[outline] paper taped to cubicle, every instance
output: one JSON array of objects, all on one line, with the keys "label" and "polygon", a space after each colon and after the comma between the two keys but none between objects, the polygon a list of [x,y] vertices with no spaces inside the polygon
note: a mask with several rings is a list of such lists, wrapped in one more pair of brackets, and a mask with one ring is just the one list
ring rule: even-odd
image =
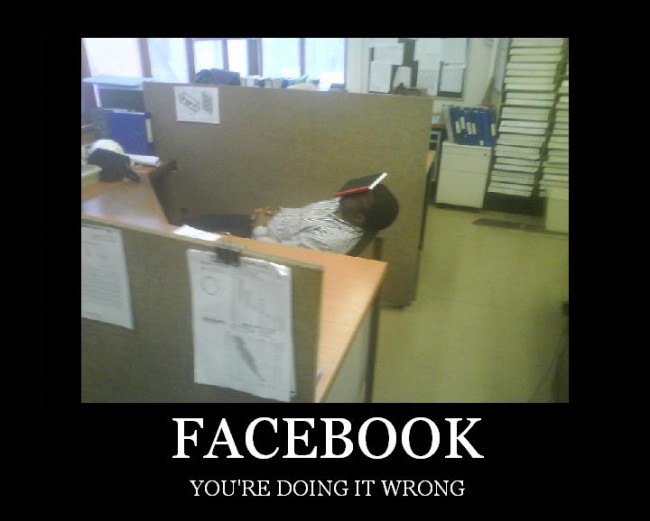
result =
[{"label": "paper taped to cubicle", "polygon": [[130,329],[134,328],[129,284],[121,230],[104,227],[83,225],[82,230],[82,317],[121,326]]},{"label": "paper taped to cubicle", "polygon": [[239,267],[217,262],[215,253],[188,249],[187,257],[191,283],[194,351],[194,382],[229,388],[249,393],[259,397],[288,402],[295,391],[295,376],[291,310],[291,268],[262,260],[241,257]]},{"label": "paper taped to cubicle", "polygon": [[220,124],[219,99],[219,89],[214,87],[176,86],[174,88],[176,115],[177,122],[193,122],[215,124]]}]

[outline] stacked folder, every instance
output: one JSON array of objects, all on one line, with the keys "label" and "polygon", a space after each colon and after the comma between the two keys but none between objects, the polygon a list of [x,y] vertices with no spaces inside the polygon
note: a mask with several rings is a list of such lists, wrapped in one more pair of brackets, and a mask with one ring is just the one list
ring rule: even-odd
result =
[{"label": "stacked folder", "polygon": [[540,182],[541,195],[545,195],[548,188],[556,187],[569,188],[569,152],[568,148],[569,128],[568,102],[569,90],[568,63],[557,89],[558,96],[555,105],[555,112],[553,126],[547,146],[547,154],[542,166],[542,178]]},{"label": "stacked folder", "polygon": [[454,143],[462,145],[480,146],[491,147],[495,144],[496,132],[496,119],[494,110],[480,107],[467,107],[451,106],[444,109],[444,116],[448,131],[448,140]]},{"label": "stacked folder", "polygon": [[565,54],[565,38],[512,38],[504,82],[504,96],[495,149],[495,161],[492,167],[488,192],[492,192],[524,197],[533,195],[545,155],[545,149],[553,124],[553,111],[556,107],[558,83],[560,79],[560,70]]}]

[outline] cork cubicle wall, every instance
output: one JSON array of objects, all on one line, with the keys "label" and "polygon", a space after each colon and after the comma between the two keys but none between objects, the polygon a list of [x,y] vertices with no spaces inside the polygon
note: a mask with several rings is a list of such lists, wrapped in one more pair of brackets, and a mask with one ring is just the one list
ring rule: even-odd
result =
[{"label": "cork cubicle wall", "polygon": [[[187,249],[212,250],[209,242],[144,229],[92,217],[82,218],[82,225],[110,227],[122,231],[134,321],[134,330],[94,320],[82,319],[82,402],[118,403],[129,402],[151,403],[258,402],[269,401],[246,393],[214,386],[194,383],[194,363],[191,291],[186,255]],[[314,395],[321,309],[322,273],[321,267],[272,256],[244,252],[248,256],[283,264],[292,267],[292,317],[296,375],[296,402],[314,402]]]},{"label": "cork cubicle wall", "polygon": [[425,97],[218,86],[201,86],[219,89],[220,125],[178,122],[175,115],[174,84],[148,83],[144,84],[145,106],[152,116],[152,128],[156,152],[161,158],[177,160],[178,172],[168,179],[164,204],[169,219],[176,224],[183,214],[194,215],[204,213],[249,213],[254,208],[265,205],[296,207],[327,198],[348,179],[383,171],[390,173],[386,183],[400,201],[400,214],[393,226],[379,234],[383,239],[383,259],[390,265],[382,294],[384,304],[401,306],[410,304],[416,294],[420,233],[426,188],[426,165],[433,101]]}]

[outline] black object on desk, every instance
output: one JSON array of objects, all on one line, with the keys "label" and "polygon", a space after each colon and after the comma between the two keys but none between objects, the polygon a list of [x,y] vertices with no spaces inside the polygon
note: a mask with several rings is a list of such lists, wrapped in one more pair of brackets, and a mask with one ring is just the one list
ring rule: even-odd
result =
[{"label": "black object on desk", "polygon": [[252,228],[250,215],[238,214],[207,214],[181,220],[182,224],[190,226],[197,229],[213,233],[219,233],[221,234],[228,233],[237,237],[250,238],[252,234]]},{"label": "black object on desk", "polygon": [[215,248],[215,252],[219,261],[228,265],[235,266],[240,266],[240,258],[244,248],[243,246],[232,243],[223,242],[223,239]]},{"label": "black object on desk", "polygon": [[101,167],[100,177],[100,181],[107,182],[112,182],[121,180],[125,178],[135,182],[139,183],[140,179],[136,173],[131,170],[129,157],[106,149],[97,149],[88,157],[88,163],[94,165]]}]

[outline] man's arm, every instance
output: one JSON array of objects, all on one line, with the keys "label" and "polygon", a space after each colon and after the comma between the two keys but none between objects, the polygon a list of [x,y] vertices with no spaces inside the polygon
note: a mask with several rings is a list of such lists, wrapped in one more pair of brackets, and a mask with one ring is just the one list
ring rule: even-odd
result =
[{"label": "man's arm", "polygon": [[268,235],[268,228],[262,225],[253,229],[253,238],[262,241],[279,243],[292,246],[296,246],[324,252],[329,252],[345,254],[353,248],[358,242],[360,238],[351,234],[342,233],[338,230],[324,228],[302,232],[295,235],[289,239],[280,241],[275,240]]}]

